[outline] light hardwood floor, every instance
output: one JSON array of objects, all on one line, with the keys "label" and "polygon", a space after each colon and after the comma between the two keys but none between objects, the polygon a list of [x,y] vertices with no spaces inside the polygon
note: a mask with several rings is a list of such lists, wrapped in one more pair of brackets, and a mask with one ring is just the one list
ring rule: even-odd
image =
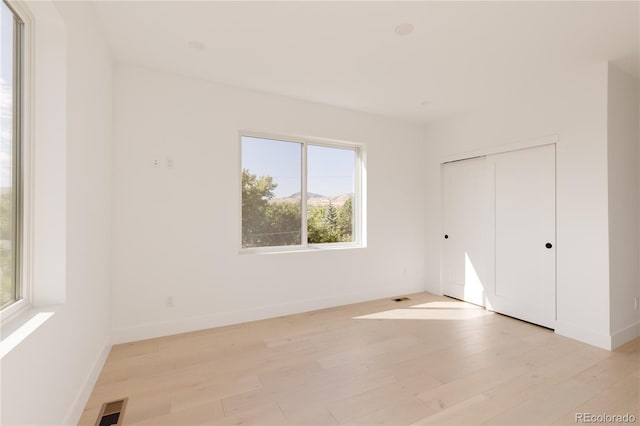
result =
[{"label": "light hardwood floor", "polygon": [[443,297],[423,293],[411,295],[411,300],[397,303],[387,299],[114,346],[79,423],[94,425],[102,402],[129,397],[123,424],[134,425],[264,424],[275,425],[380,424],[396,425],[425,424],[497,424],[512,425],[535,424],[575,424],[575,413],[582,412],[633,415],[640,424],[640,338],[611,353],[556,335],[552,331]]}]

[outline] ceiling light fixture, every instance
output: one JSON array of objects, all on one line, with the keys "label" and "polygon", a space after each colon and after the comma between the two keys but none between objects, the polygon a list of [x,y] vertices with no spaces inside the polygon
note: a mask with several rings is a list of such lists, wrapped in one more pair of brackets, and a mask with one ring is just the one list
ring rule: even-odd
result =
[{"label": "ceiling light fixture", "polygon": [[202,51],[205,49],[205,45],[202,42],[198,41],[189,41],[188,44],[189,47],[194,50],[198,51]]},{"label": "ceiling light fixture", "polygon": [[394,30],[396,34],[402,36],[410,34],[412,32],[414,28],[412,24],[408,23],[402,23],[398,25],[397,25]]}]

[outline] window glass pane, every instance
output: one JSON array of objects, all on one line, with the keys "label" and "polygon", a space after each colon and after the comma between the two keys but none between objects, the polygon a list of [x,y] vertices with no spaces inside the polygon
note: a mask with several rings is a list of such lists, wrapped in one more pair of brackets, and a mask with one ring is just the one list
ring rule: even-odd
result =
[{"label": "window glass pane", "polygon": [[301,217],[302,165],[302,144],[244,136],[242,140],[242,248],[295,245],[301,245],[302,221]]},{"label": "window glass pane", "polygon": [[352,149],[348,149],[307,145],[307,232],[309,244],[341,242],[354,242],[354,204],[356,152]]},{"label": "window glass pane", "polygon": [[0,291],[0,306],[8,305],[17,299],[15,272],[15,234],[16,210],[14,180],[14,133],[13,129],[14,113],[14,17],[12,11],[2,2],[0,6],[0,135]]}]

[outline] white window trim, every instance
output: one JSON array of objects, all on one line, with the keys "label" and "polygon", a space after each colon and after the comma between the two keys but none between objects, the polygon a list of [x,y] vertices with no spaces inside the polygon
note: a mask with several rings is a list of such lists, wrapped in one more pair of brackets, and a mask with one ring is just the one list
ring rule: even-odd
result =
[{"label": "white window trim", "polygon": [[31,168],[29,166],[31,133],[29,128],[30,118],[30,98],[32,91],[31,67],[32,61],[32,21],[31,16],[19,2],[9,0],[5,1],[22,22],[21,49],[20,58],[22,62],[20,69],[21,74],[19,87],[21,100],[19,104],[20,123],[19,160],[19,176],[16,183],[19,192],[20,204],[17,213],[19,217],[17,223],[20,228],[17,233],[17,246],[19,250],[18,257],[17,285],[19,289],[20,299],[0,310],[0,322],[4,323],[17,316],[29,308],[31,301],[31,290],[29,269],[27,260],[30,252],[30,226],[29,216],[31,204],[28,195],[28,187],[30,180],[28,174]]},{"label": "white window trim", "polygon": [[22,299],[0,311],[0,321],[3,337],[6,330],[14,328],[27,321],[31,311],[64,304],[66,295],[66,33],[64,23],[53,2],[49,0],[34,2],[22,0],[6,0],[23,22],[22,130],[21,148],[22,172],[21,192],[22,196],[21,217],[22,222],[21,243],[21,293]]},{"label": "white window trim", "polygon": [[[275,246],[243,248],[238,249],[240,254],[266,254],[303,252],[362,248],[366,248],[366,144],[332,139],[325,139],[313,137],[285,135],[261,132],[240,130],[238,139],[239,153],[239,181],[238,185],[239,203],[239,226],[238,241],[242,246],[242,137],[248,137],[303,144],[302,157],[301,177],[302,181],[301,202],[302,223],[301,228],[301,238],[302,244],[298,245]],[[353,220],[353,231],[354,241],[350,242],[307,244],[307,207],[306,203],[307,189],[307,145],[335,148],[354,149],[356,157],[354,174],[355,176],[353,206],[355,212]]]}]

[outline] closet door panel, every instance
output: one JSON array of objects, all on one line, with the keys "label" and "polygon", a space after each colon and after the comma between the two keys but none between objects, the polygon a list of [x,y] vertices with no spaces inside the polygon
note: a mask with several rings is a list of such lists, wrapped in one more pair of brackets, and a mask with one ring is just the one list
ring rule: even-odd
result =
[{"label": "closet door panel", "polygon": [[551,328],[555,326],[555,271],[556,267],[555,248],[555,144],[489,156],[488,164],[494,171],[495,231],[494,235],[495,259],[493,287],[487,293],[488,307],[498,312]]},{"label": "closet door panel", "polygon": [[486,159],[483,157],[454,162],[443,165],[444,223],[442,239],[443,243],[443,294],[479,305],[484,306],[488,233],[490,221],[487,214],[489,206]]}]

